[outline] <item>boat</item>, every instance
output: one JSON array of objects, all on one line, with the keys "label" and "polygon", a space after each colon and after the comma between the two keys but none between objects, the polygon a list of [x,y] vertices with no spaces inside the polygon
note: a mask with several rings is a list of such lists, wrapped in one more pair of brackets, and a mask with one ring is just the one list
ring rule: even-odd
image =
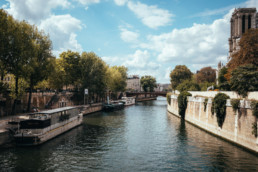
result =
[{"label": "boat", "polygon": [[56,109],[37,112],[30,114],[28,119],[21,120],[18,125],[18,129],[16,133],[14,134],[14,138],[17,145],[24,146],[29,146],[38,145],[43,143],[69,130],[81,124],[83,119],[83,114],[81,113],[80,112],[78,108],[74,107],[61,107],[63,108],[58,108]]},{"label": "boat", "polygon": [[103,111],[108,112],[116,110],[119,110],[124,108],[124,103],[120,102],[116,102],[112,103],[108,103],[103,105]]},{"label": "boat", "polygon": [[135,103],[135,98],[133,97],[122,97],[122,100],[120,101],[124,102],[124,105],[127,106],[134,105]]}]

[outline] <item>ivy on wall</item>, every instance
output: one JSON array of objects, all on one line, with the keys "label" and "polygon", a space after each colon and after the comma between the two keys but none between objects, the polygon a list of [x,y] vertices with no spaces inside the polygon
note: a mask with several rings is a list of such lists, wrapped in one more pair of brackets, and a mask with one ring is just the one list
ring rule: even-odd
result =
[{"label": "ivy on wall", "polygon": [[[258,118],[258,101],[256,100],[252,100],[251,103],[252,114],[257,118]],[[252,126],[252,130],[253,128],[252,133],[256,138],[257,136],[257,122],[255,121]]]},{"label": "ivy on wall", "polygon": [[212,106],[212,110],[214,114],[215,111],[216,114],[218,126],[222,128],[222,126],[224,122],[226,114],[226,103],[227,99],[231,98],[227,95],[223,93],[218,93],[214,98]]},{"label": "ivy on wall", "polygon": [[205,98],[204,103],[203,101],[204,107],[204,112],[206,112],[207,105],[208,101],[208,98]]},{"label": "ivy on wall", "polygon": [[240,105],[240,99],[231,99],[231,104],[234,112],[236,113],[236,111],[237,111],[241,108],[239,107]]},{"label": "ivy on wall", "polygon": [[187,96],[192,96],[192,94],[186,91],[184,91],[180,93],[178,97],[178,101],[179,115],[182,116],[180,117],[184,119],[185,115],[185,113],[187,106]]},{"label": "ivy on wall", "polygon": [[252,114],[257,117],[258,117],[258,101],[256,100],[252,100],[251,103]]},{"label": "ivy on wall", "polygon": [[168,92],[166,96],[167,100],[167,102],[170,106],[171,102],[171,97],[172,93]]}]

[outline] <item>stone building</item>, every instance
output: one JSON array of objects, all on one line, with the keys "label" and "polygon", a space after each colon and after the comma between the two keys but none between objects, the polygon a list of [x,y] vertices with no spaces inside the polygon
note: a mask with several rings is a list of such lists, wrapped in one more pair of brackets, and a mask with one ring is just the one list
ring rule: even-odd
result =
[{"label": "stone building", "polygon": [[229,54],[228,61],[229,61],[233,54],[240,49],[239,44],[240,39],[245,32],[247,32],[248,29],[253,28],[258,28],[258,14],[256,10],[256,8],[237,8],[233,13],[230,21],[231,23],[231,34],[229,40]]},{"label": "stone building", "polygon": [[128,91],[139,92],[141,91],[140,78],[138,75],[131,75],[130,77],[129,75],[126,81],[127,85],[126,90]]}]

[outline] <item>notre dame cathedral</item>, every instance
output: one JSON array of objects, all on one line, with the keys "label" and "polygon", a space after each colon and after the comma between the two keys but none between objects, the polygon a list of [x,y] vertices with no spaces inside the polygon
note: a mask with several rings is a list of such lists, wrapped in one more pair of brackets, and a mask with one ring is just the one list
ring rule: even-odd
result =
[{"label": "notre dame cathedral", "polygon": [[228,59],[229,61],[232,55],[233,54],[240,49],[239,44],[240,39],[242,36],[248,29],[253,28],[258,28],[258,14],[256,10],[256,8],[237,8],[233,13],[230,21],[231,23],[231,34],[229,40],[229,55]]}]

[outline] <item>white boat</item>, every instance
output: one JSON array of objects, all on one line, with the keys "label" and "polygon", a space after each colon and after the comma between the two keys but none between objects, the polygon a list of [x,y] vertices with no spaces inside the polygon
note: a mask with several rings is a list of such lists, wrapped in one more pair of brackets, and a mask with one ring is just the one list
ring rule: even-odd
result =
[{"label": "white boat", "polygon": [[33,113],[30,115],[29,119],[21,120],[19,123],[18,130],[14,137],[17,145],[27,146],[36,145],[43,143],[69,130],[81,124],[83,119],[83,117],[82,113],[80,113],[79,109],[74,107],[65,107],[61,108]]},{"label": "white boat", "polygon": [[122,102],[123,102],[125,106],[134,105],[135,103],[135,98],[133,97],[122,97]]}]

